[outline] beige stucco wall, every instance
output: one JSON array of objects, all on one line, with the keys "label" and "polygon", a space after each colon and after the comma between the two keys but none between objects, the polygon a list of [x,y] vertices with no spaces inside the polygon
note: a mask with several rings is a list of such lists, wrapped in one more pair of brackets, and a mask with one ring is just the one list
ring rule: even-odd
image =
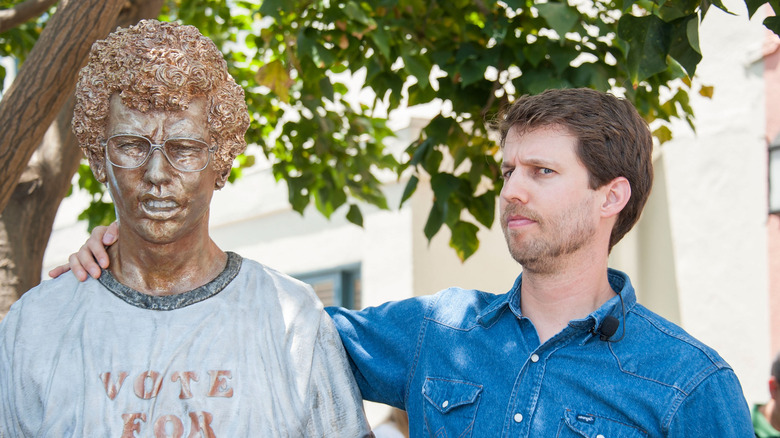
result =
[{"label": "beige stucco wall", "polygon": [[[761,76],[760,45],[764,34],[759,19],[747,22],[743,6],[732,0],[728,6],[741,15],[733,18],[712,7],[702,27],[702,50],[704,55],[695,84],[715,85],[714,100],[693,97],[698,127],[696,136],[684,125],[675,126],[675,141],[661,147],[656,156],[656,185],[640,224],[614,249],[610,264],[631,274],[642,303],[674,321],[715,348],[735,367],[750,402],[766,398],[764,381],[769,359],[768,266],[766,236],[766,152],[764,140],[764,90]],[[372,305],[455,286],[505,293],[521,270],[509,255],[497,223],[492,231],[480,230],[481,250],[465,263],[461,263],[448,245],[449,235],[445,228],[429,244],[422,232],[433,195],[424,183],[404,209],[387,211],[364,209],[365,227],[361,229],[347,222],[341,209],[329,220],[310,210],[302,217],[289,209],[285,187],[275,182],[268,169],[259,164],[242,180],[215,195],[212,216],[212,235],[219,245],[289,273],[303,273],[360,262],[363,288],[362,305]],[[44,263],[47,268],[64,261],[67,254],[78,248],[86,237],[85,224],[74,221],[85,200],[78,196],[68,199],[58,217]],[[390,183],[386,187],[391,206],[397,206],[404,183]],[[369,414],[374,422],[386,414],[384,409],[371,405]]]},{"label": "beige stucco wall", "polygon": [[[748,23],[744,4],[729,1],[728,7],[741,16],[731,16],[712,8],[703,22],[700,37],[703,60],[698,69],[694,89],[703,84],[716,87],[712,101],[695,95],[690,99],[696,113],[696,135],[683,126],[676,126],[674,140],[661,148],[659,157],[666,194],[667,219],[671,240],[666,256],[673,262],[668,268],[655,273],[643,272],[639,275],[646,283],[649,275],[666,275],[673,279],[678,291],[679,322],[687,331],[718,350],[737,372],[749,401],[765,400],[767,369],[770,360],[769,341],[767,234],[767,173],[764,112],[764,88],[761,55],[764,30],[759,16]],[[657,293],[648,283],[648,293]]]}]

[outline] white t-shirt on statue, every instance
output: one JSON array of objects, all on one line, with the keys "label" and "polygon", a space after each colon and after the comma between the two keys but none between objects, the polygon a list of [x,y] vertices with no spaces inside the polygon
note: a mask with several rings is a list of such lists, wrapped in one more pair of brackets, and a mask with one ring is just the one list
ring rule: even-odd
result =
[{"label": "white t-shirt on statue", "polygon": [[117,282],[107,270],[98,279],[79,282],[70,274],[34,287],[15,303],[0,325],[0,436],[85,437],[360,437],[370,434],[360,398],[337,331],[309,285],[230,252],[225,270],[207,285],[182,294],[159,297],[142,294]]}]

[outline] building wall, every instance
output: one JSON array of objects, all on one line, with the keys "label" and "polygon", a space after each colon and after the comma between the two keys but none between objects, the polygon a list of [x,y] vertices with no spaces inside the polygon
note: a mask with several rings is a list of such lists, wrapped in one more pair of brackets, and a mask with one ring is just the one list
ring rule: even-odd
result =
[{"label": "building wall", "polygon": [[[726,5],[739,16],[730,16],[712,7],[702,24],[700,40],[703,57],[694,81],[694,92],[701,85],[714,85],[714,97],[710,100],[692,93],[691,103],[696,113],[696,134],[683,126],[674,127],[675,139],[660,148],[657,168],[663,169],[655,188],[664,187],[666,213],[650,210],[647,219],[656,214],[655,226],[664,221],[668,223],[669,242],[657,251],[643,245],[641,251],[657,262],[664,256],[670,261],[666,269],[652,272],[658,263],[639,266],[643,300],[652,305],[648,295],[665,292],[651,284],[652,275],[668,276],[666,287],[676,287],[679,313],[675,316],[672,303],[655,308],[719,352],[734,368],[741,381],[748,402],[766,399],[766,377],[770,358],[769,341],[767,230],[767,158],[765,136],[765,93],[761,47],[765,32],[759,16],[747,22],[744,3],[731,2]],[[645,226],[639,226],[639,234],[648,234]]]},{"label": "building wall", "polygon": [[[766,114],[780,114],[776,109],[765,108],[765,101],[780,102],[765,90],[761,47],[764,31],[759,18],[746,22],[744,6],[735,1],[726,4],[740,15],[733,17],[711,8],[702,26],[701,44],[704,57],[697,74],[694,90],[701,84],[716,86],[713,100],[691,96],[696,113],[696,135],[684,125],[674,126],[675,140],[658,148],[655,159],[656,183],[640,224],[613,251],[610,264],[629,273],[638,291],[640,302],[675,322],[716,349],[734,366],[750,402],[767,398],[765,382],[771,351],[780,348],[778,335],[770,339],[770,333],[780,333],[780,281],[776,278],[780,272],[780,221],[766,216]],[[432,201],[431,190],[421,183],[415,196],[401,209],[396,209],[405,182],[386,184],[390,212],[364,206],[364,228],[348,224],[341,209],[328,220],[309,208],[302,217],[289,208],[285,186],[275,181],[266,165],[259,164],[240,180],[215,194],[211,218],[212,236],[220,246],[288,273],[298,274],[360,263],[362,279],[362,306],[374,305],[391,300],[432,293],[452,285],[498,293],[508,290],[521,268],[510,258],[499,227],[480,231],[480,250],[465,263],[461,263],[448,245],[449,234],[445,228],[429,243],[422,232]],[[85,224],[74,221],[85,201],[80,194],[67,200],[60,211],[44,262],[46,269],[63,262],[86,239]],[[375,425],[389,410],[369,403],[369,418]],[[399,130],[403,141],[412,138],[415,132]],[[770,280],[774,320],[770,324]]]},{"label": "building wall", "polygon": [[[764,60],[764,79],[766,90],[765,108],[766,118],[766,133],[765,140],[767,144],[776,143],[780,137],[780,38],[767,31],[763,50]],[[769,263],[769,303],[771,335],[770,340],[770,351],[774,354],[780,351],[780,215],[770,215],[767,222],[768,255]]]}]

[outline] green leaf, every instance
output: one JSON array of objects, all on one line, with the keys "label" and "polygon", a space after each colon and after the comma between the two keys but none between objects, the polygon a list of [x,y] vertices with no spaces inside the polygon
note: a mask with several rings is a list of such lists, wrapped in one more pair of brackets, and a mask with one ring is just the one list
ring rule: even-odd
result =
[{"label": "green leaf", "polygon": [[556,68],[558,74],[559,74],[569,67],[572,61],[579,56],[580,52],[571,48],[556,45],[550,47],[549,53],[550,59]]},{"label": "green leaf", "polygon": [[429,87],[429,83],[430,65],[426,58],[419,56],[409,56],[403,58],[406,71],[411,75],[415,77],[422,88],[426,88]]},{"label": "green leaf", "polygon": [[662,2],[657,14],[661,19],[667,22],[671,22],[675,20],[694,15],[701,4],[701,0],[675,0],[673,1],[668,1]]},{"label": "green leaf", "polygon": [[289,96],[288,92],[289,88],[292,83],[292,79],[281,61],[276,60],[262,66],[257,72],[255,76],[255,79],[258,84],[270,88],[281,100],[285,102],[289,100]]},{"label": "green leaf", "polygon": [[478,81],[484,79],[485,66],[481,65],[475,60],[471,60],[466,62],[461,66],[460,71],[462,83],[462,86],[465,87]]},{"label": "green leaf", "polygon": [[405,187],[401,200],[399,204],[399,208],[411,197],[416,190],[419,181],[418,177],[413,175],[409,179]]},{"label": "green leaf", "polygon": [[532,94],[538,94],[549,89],[562,88],[566,88],[568,84],[563,80],[552,75],[550,71],[539,69],[535,69],[523,74],[518,80],[522,83],[522,87]]},{"label": "green leaf", "polygon": [[361,227],[363,226],[363,217],[359,207],[355,204],[351,204],[347,213],[346,218],[352,223]]},{"label": "green leaf", "polygon": [[281,18],[281,14],[285,9],[284,7],[288,2],[284,0],[263,0],[260,7],[259,12],[262,16],[270,16],[278,18]]},{"label": "green leaf", "polygon": [[443,160],[443,153],[439,150],[435,148],[431,148],[428,152],[422,165],[426,172],[430,174],[437,174]]},{"label": "green leaf", "polygon": [[87,220],[88,224],[88,231],[90,232],[97,226],[102,225],[107,226],[116,220],[115,209],[113,203],[100,200],[93,200],[90,204],[78,217],[79,220]]},{"label": "green leaf", "polygon": [[495,205],[496,197],[494,193],[489,192],[479,196],[473,197],[468,207],[469,212],[471,213],[478,222],[488,228],[492,226],[495,216]]},{"label": "green leaf", "polygon": [[710,4],[714,5],[715,6],[728,14],[732,15],[736,15],[727,9],[721,0],[702,0],[702,10]]},{"label": "green leaf", "polygon": [[369,38],[373,40],[375,45],[379,50],[381,54],[384,58],[389,60],[391,55],[390,46],[390,39],[388,35],[383,26],[379,26],[378,28],[368,34]]},{"label": "green leaf", "polygon": [[78,184],[80,188],[86,190],[91,195],[102,195],[105,191],[105,186],[96,180],[89,165],[82,162],[79,167],[78,172]]},{"label": "green leaf", "polygon": [[319,84],[320,90],[322,94],[322,97],[326,98],[332,101],[334,100],[334,89],[329,77],[325,76],[320,79]]},{"label": "green leaf", "polygon": [[294,210],[302,214],[305,208],[309,203],[309,198],[308,191],[305,195],[302,191],[307,190],[311,182],[309,178],[303,176],[299,177],[290,177],[286,178],[288,186],[288,199]]},{"label": "green leaf", "polygon": [[434,192],[435,202],[444,202],[448,200],[454,191],[458,189],[461,183],[460,179],[451,174],[445,173],[440,173],[432,176],[431,179],[431,186]]},{"label": "green leaf", "polygon": [[561,3],[548,2],[534,5],[538,9],[539,13],[558,34],[560,38],[564,38],[565,34],[571,31],[580,18],[579,13],[565,2]]},{"label": "green leaf", "polygon": [[351,19],[359,22],[365,25],[370,24],[370,20],[357,3],[353,2],[347,2],[343,9],[345,14]]},{"label": "green leaf", "polygon": [[442,209],[438,203],[434,203],[431,209],[424,227],[424,233],[429,242],[438,232],[443,224],[444,220],[444,215]]},{"label": "green leaf", "polygon": [[762,6],[768,2],[765,0],[745,0],[745,3],[747,7],[748,11],[748,18],[752,18],[753,16],[761,7]]},{"label": "green leaf", "polygon": [[450,245],[456,252],[461,261],[464,261],[476,252],[479,246],[479,241],[477,236],[478,228],[477,226],[468,222],[459,221],[451,229],[452,235],[450,241]]},{"label": "green leaf", "polygon": [[627,66],[631,76],[632,83],[637,84],[651,76],[667,69],[666,58],[669,52],[669,42],[670,26],[655,15],[638,17],[630,15],[625,15],[620,18],[618,26],[618,36],[629,43],[630,48],[627,59]]},{"label": "green leaf", "polygon": [[675,60],[681,64],[686,71],[689,77],[693,77],[697,66],[702,58],[698,44],[698,20],[695,14],[689,17],[673,22],[671,32],[671,43],[669,53]]},{"label": "green leaf", "polygon": [[780,18],[777,16],[771,16],[766,18],[763,22],[764,26],[775,33],[775,34],[780,35]]}]

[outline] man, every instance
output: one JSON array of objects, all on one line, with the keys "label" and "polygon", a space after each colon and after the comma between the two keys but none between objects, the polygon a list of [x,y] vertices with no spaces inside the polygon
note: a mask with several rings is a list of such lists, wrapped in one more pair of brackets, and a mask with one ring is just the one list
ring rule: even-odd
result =
[{"label": "man", "polygon": [[770,399],[767,403],[762,405],[758,404],[754,405],[751,413],[755,436],[759,438],[780,438],[780,408],[777,407],[777,402],[780,397],[780,353],[778,353],[772,364],[768,385],[770,395]]},{"label": "man", "polygon": [[[630,103],[610,95],[586,89],[551,90],[518,99],[501,118],[499,125],[504,183],[500,198],[501,222],[511,255],[524,269],[508,293],[502,295],[452,288],[433,295],[395,302],[357,312],[336,308],[327,309],[336,323],[364,398],[407,410],[411,436],[460,437],[752,437],[749,411],[734,371],[716,352],[636,302],[635,292],[626,274],[606,267],[610,250],[637,222],[652,185],[652,138],[647,126]],[[100,232],[71,260],[78,276],[95,264],[89,252],[101,254]]]},{"label": "man", "polygon": [[26,293],[12,308],[0,325],[0,436],[103,437],[301,437],[366,436],[369,432],[357,390],[335,328],[309,286],[217,246],[208,235],[209,204],[214,190],[223,187],[235,156],[246,148],[244,137],[249,119],[242,89],[232,79],[217,47],[193,27],[149,20],[127,29],[121,29],[93,46],[88,65],[82,70],[76,92],[77,101],[73,129],[97,179],[106,183],[116,206],[120,242],[108,251],[112,268],[97,279],[81,283],[69,276],[46,282]]}]

